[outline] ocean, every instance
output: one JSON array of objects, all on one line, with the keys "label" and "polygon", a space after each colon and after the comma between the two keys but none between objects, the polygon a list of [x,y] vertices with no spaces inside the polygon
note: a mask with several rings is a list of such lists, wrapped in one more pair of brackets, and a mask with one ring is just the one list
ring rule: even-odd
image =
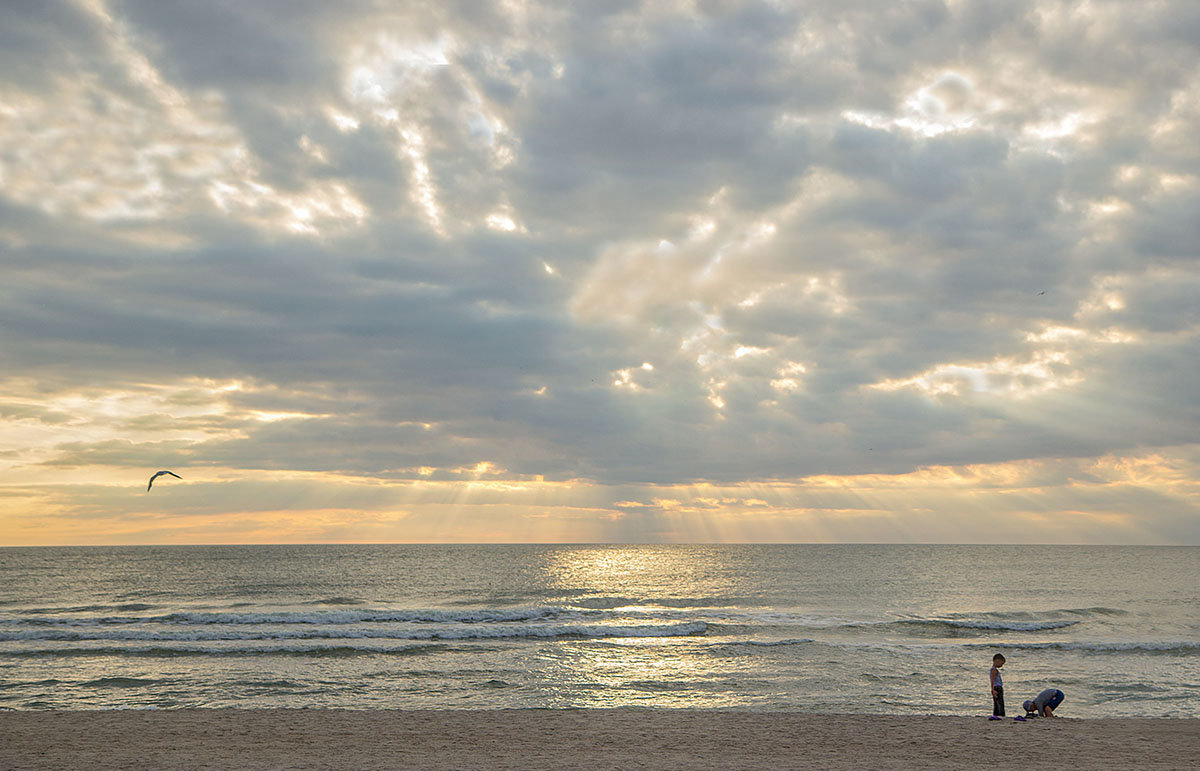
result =
[{"label": "ocean", "polygon": [[866,545],[315,545],[287,546],[0,548],[0,709],[248,708],[302,707],[445,709],[650,707],[928,715],[988,715],[991,711],[987,672],[994,652],[1008,657],[1003,672],[1009,715],[1046,686],[1064,690],[1063,716],[1200,717],[1200,547]]}]

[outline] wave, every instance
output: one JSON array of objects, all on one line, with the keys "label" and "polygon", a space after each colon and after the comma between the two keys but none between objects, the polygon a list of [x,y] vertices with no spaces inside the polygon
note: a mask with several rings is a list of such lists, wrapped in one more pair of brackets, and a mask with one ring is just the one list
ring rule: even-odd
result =
[{"label": "wave", "polygon": [[300,656],[416,655],[441,652],[479,652],[479,647],[458,647],[442,644],[447,641],[493,640],[529,638],[595,638],[599,639],[701,635],[706,629],[702,622],[664,627],[631,626],[619,627],[556,626],[502,629],[452,630],[431,630],[390,639],[427,643],[395,646],[377,645],[350,642],[354,637],[337,638],[338,645],[304,644],[303,640],[320,638],[297,638],[293,645],[189,645],[188,642],[266,642],[277,639],[269,636],[229,640],[210,638],[191,640],[145,640],[141,642],[165,642],[184,643],[175,645],[81,646],[36,649],[25,647],[0,653],[0,658],[41,658],[95,656],[260,656],[267,655]]},{"label": "wave", "polygon": [[326,629],[244,631],[226,630],[143,630],[117,629],[97,631],[71,631],[55,629],[0,632],[0,641],[52,641],[71,642],[107,640],[116,641],[205,641],[343,639],[406,639],[415,640],[586,637],[651,637],[700,635],[706,632],[707,626],[703,621],[679,624],[659,625],[602,625],[482,626],[421,629]]},{"label": "wave", "polygon": [[794,639],[772,640],[749,640],[736,643],[731,643],[728,645],[745,645],[759,647],[771,647],[801,645],[816,642],[812,639],[806,638],[792,638]]},{"label": "wave", "polygon": [[1138,653],[1188,655],[1200,653],[1200,642],[1190,641],[1114,642],[1004,642],[940,644],[923,644],[889,643],[877,641],[859,642],[818,641],[810,638],[791,638],[778,640],[743,640],[711,643],[711,647],[737,647],[741,646],[762,647],[791,646],[809,644],[825,645],[836,648],[857,649],[941,649],[961,646],[971,648],[1027,650],[1055,650],[1103,653]]},{"label": "wave", "polygon": [[6,653],[4,657],[51,659],[55,658],[106,657],[160,657],[247,656],[328,657],[377,656],[416,656],[458,650],[449,646],[439,645],[413,645],[372,647],[348,645],[308,646],[275,646],[108,646],[49,649],[29,649]]},{"label": "wave", "polygon": [[1081,615],[1118,616],[1128,615],[1128,611],[1122,609],[1103,607],[1091,607],[1087,608],[1061,609],[1057,612],[1061,613]]},{"label": "wave", "polygon": [[113,626],[147,624],[198,625],[250,625],[273,624],[344,625],[370,623],[455,623],[470,624],[516,622],[553,619],[565,616],[579,616],[578,612],[566,608],[549,606],[505,610],[497,609],[482,609],[457,611],[439,610],[327,610],[260,612],[179,612],[161,615],[141,616],[108,615],[76,617],[70,616],[0,617],[0,626]]},{"label": "wave", "polygon": [[1068,609],[1039,612],[1005,612],[965,614],[948,614],[943,616],[858,619],[835,616],[812,615],[793,611],[765,609],[703,609],[692,611],[650,607],[646,608],[620,608],[621,616],[688,619],[700,617],[709,622],[712,630],[735,634],[751,634],[764,627],[787,628],[809,630],[892,630],[952,636],[956,633],[982,632],[1033,632],[1063,629],[1086,623],[1090,616],[1124,614],[1124,611],[1106,608]]},{"label": "wave", "polygon": [[67,613],[101,613],[124,612],[138,612],[156,609],[163,606],[143,603],[121,603],[119,604],[100,604],[64,607],[51,607],[23,609],[19,612],[26,615],[45,615]]},{"label": "wave", "polygon": [[[1043,642],[969,643],[964,647],[994,649],[1046,650],[1057,650],[1099,653],[1133,653],[1183,655],[1200,654],[1200,642],[1188,641],[1159,641],[1155,642]],[[902,643],[863,642],[853,643],[828,641],[820,642],[810,638],[791,638],[778,640],[743,640],[711,643],[712,648],[743,647],[771,647],[813,644],[826,645],[836,648],[858,649],[869,648],[890,650],[914,648],[913,645]],[[957,646],[942,644],[916,645],[915,648],[944,648]]]},{"label": "wave", "polygon": [[263,680],[252,679],[248,680],[236,680],[232,681],[231,685],[236,686],[243,686],[263,689],[282,690],[303,688],[307,686],[300,683],[285,679],[269,680]]},{"label": "wave", "polygon": [[54,678],[50,678],[36,681],[24,682],[10,680],[6,681],[0,681],[0,691],[37,686],[43,687],[59,685],[65,682]]},{"label": "wave", "polygon": [[572,603],[577,607],[590,610],[610,610],[614,609],[640,605],[641,601],[635,598],[615,596],[604,596],[600,597],[589,597],[576,600]]},{"label": "wave", "polygon": [[568,603],[573,607],[604,610],[634,608],[652,609],[657,608],[673,608],[677,609],[730,608],[753,602],[751,598],[730,596],[660,597],[633,597],[617,595],[596,595],[585,597],[559,597],[559,601]]},{"label": "wave", "polygon": [[892,626],[921,630],[951,632],[968,631],[991,632],[1035,632],[1069,628],[1084,623],[1093,617],[1124,615],[1128,612],[1119,609],[1103,607],[1070,608],[1042,611],[1005,611],[970,613],[953,613],[940,616],[902,618],[879,622],[847,624],[848,627],[863,626],[867,627]]},{"label": "wave", "polygon": [[163,681],[152,679],[136,678],[115,676],[113,677],[104,677],[82,683],[82,687],[144,687],[156,685]]},{"label": "wave", "polygon": [[1200,642],[1192,641],[1126,642],[1055,642],[997,643],[982,644],[978,647],[1031,650],[1056,650],[1098,653],[1140,653],[1190,655],[1200,653]]},{"label": "wave", "polygon": [[680,610],[703,609],[726,609],[747,601],[743,598],[712,597],[638,598],[619,596],[598,596],[570,600],[566,600],[572,608],[587,610],[609,610],[620,609],[624,611],[649,612],[666,608]]},{"label": "wave", "polygon": [[[130,603],[118,606],[99,605],[11,612],[0,618],[0,642],[155,642],[353,640],[453,640],[654,637],[697,635],[766,640],[749,645],[786,645],[771,638],[805,641],[819,631],[877,631],[913,638],[980,638],[995,634],[1022,636],[1068,629],[1096,617],[1125,614],[1122,610],[1104,607],[1066,608],[1058,610],[986,612],[858,620],[767,608],[693,608],[657,606],[627,607],[634,598],[612,595],[586,598],[592,608],[582,608],[572,599],[561,604],[503,608],[401,609],[346,607],[360,600],[332,594],[312,602],[325,607],[283,609],[209,609],[153,614],[137,612],[161,606]],[[688,598],[687,604],[725,598]],[[129,613],[103,613],[120,607]]]},{"label": "wave", "polygon": [[[383,629],[357,628],[351,629],[253,630],[207,629],[171,630],[114,629],[81,631],[58,629],[43,629],[0,632],[0,641],[88,642],[95,641],[192,642],[291,640],[491,640],[533,638],[632,638],[705,635],[708,626],[701,621],[676,624],[606,625],[568,624],[479,626],[446,626],[431,628]],[[0,651],[0,658],[12,654]]]},{"label": "wave", "polygon": [[808,638],[787,638],[789,639],[769,640],[746,639],[729,641],[719,641],[703,643],[699,646],[708,650],[719,652],[730,651],[732,655],[743,655],[746,648],[782,648],[807,645],[815,643],[815,640]]},{"label": "wave", "polygon": [[1074,620],[1048,621],[1027,621],[977,620],[942,618],[934,619],[905,619],[891,623],[923,627],[974,630],[1015,631],[1041,631],[1064,628],[1076,625],[1082,622]]}]

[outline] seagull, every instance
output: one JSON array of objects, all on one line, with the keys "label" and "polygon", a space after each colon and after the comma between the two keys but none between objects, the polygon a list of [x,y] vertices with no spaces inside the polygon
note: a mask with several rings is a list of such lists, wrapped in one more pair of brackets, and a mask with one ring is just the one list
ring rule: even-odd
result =
[{"label": "seagull", "polygon": [[147,491],[149,491],[155,479],[163,475],[168,475],[173,476],[177,478],[182,479],[183,478],[171,471],[167,470],[161,470],[152,475],[149,481],[147,488]]}]

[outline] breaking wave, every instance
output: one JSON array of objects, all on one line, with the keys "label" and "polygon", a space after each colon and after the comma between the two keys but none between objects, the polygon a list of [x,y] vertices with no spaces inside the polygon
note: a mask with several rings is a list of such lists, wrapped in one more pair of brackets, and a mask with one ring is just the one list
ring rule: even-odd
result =
[{"label": "breaking wave", "polygon": [[1075,620],[1019,621],[958,619],[938,618],[936,619],[905,619],[893,623],[901,625],[959,630],[1030,631],[1041,631],[1064,628],[1076,625],[1082,622]]},{"label": "breaking wave", "polygon": [[[0,632],[0,641],[86,642],[90,641],[171,642],[302,640],[494,640],[532,638],[635,638],[703,635],[707,630],[706,623],[697,621],[676,624],[608,625],[564,624],[470,625],[376,629],[367,627],[351,628],[273,629],[246,630],[222,628],[153,630],[128,628],[79,630],[57,629],[34,629]],[[8,652],[0,652],[0,656],[13,655]]]},{"label": "breaking wave", "polygon": [[334,610],[255,612],[179,612],[162,615],[142,616],[113,615],[89,616],[39,615],[0,618],[0,626],[111,626],[153,624],[196,625],[250,625],[273,624],[344,625],[371,623],[499,623],[551,619],[580,614],[576,611],[559,607],[534,607],[504,610],[496,609],[452,611],[444,610]]},{"label": "breaking wave", "polygon": [[1055,650],[1100,653],[1142,653],[1187,655],[1200,654],[1200,642],[1192,641],[1126,642],[1065,642],[1055,641],[1051,642],[1005,643],[991,643],[984,647],[997,648],[1033,650]]}]

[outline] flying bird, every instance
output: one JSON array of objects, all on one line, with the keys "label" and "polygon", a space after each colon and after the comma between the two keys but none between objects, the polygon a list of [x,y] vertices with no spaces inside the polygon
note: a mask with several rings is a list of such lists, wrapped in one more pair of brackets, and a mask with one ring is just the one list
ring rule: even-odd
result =
[{"label": "flying bird", "polygon": [[154,480],[163,475],[169,475],[181,479],[183,478],[169,470],[161,470],[152,475],[147,486],[147,491],[149,491],[153,484]]}]

